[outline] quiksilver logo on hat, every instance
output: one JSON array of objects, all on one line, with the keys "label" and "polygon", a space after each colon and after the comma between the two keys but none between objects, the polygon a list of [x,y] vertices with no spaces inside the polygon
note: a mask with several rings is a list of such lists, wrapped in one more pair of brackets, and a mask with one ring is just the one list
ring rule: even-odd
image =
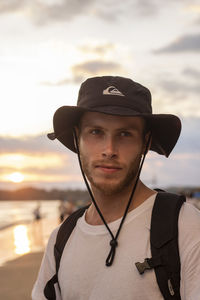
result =
[{"label": "quiksilver logo on hat", "polygon": [[103,91],[103,95],[113,95],[120,96],[124,96],[122,92],[121,92],[114,86],[110,86],[104,90]]}]

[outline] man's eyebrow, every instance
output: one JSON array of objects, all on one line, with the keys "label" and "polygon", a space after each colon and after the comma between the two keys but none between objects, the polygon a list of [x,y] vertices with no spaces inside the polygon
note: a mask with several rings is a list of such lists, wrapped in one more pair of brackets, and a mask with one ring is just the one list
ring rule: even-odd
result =
[{"label": "man's eyebrow", "polygon": [[130,130],[138,130],[138,126],[130,125],[131,126],[127,125],[129,126],[122,127],[115,129],[118,131],[122,131],[125,130],[123,131]]},{"label": "man's eyebrow", "polygon": [[85,123],[81,124],[81,127],[83,125],[85,127],[90,127],[103,128],[103,126],[93,123],[87,122],[88,123],[83,124]]},{"label": "man's eyebrow", "polygon": [[83,122],[84,123],[80,123],[79,128],[81,129],[94,128],[101,129],[105,129],[103,126],[96,124],[92,122],[89,121],[85,123]]},{"label": "man's eyebrow", "polygon": [[[138,127],[133,125],[133,126],[131,125],[129,126],[125,126],[117,128],[114,129],[115,132],[126,131],[138,131],[139,129]],[[85,125],[81,128],[85,128],[85,129],[89,128],[93,128],[105,130],[109,130],[109,127],[105,127],[97,124],[88,122],[89,123],[83,124]]]}]

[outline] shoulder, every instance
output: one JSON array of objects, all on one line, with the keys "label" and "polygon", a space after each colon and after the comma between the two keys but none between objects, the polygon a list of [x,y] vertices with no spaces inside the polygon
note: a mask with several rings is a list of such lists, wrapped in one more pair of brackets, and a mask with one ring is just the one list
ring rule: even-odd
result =
[{"label": "shoulder", "polygon": [[57,235],[59,231],[61,226],[63,223],[62,223],[58,225],[51,233],[48,240],[47,246],[53,244],[54,245],[56,241]]},{"label": "shoulder", "polygon": [[200,287],[198,283],[198,279],[200,274],[200,233],[199,235],[200,229],[200,211],[191,204],[186,202],[183,205],[180,212],[179,221],[179,249],[181,264],[181,283],[182,299],[199,299]]},{"label": "shoulder", "polygon": [[200,243],[200,233],[199,235],[200,229],[200,211],[191,204],[187,202],[183,204],[180,212],[178,224],[179,228],[179,246],[181,250],[182,248],[182,254],[187,253],[197,245]]},{"label": "shoulder", "polygon": [[53,245],[54,247],[54,243],[55,245],[57,235],[60,228],[60,225],[58,226],[54,229],[50,235],[47,245],[47,248],[52,246]]},{"label": "shoulder", "polygon": [[54,246],[56,242],[57,235],[60,227],[60,225],[54,229],[50,235],[46,246],[44,254],[42,263],[47,264],[52,264],[52,260],[54,262],[55,258],[54,260]]},{"label": "shoulder", "polygon": [[[179,227],[183,227],[188,231],[191,233],[191,231],[193,231],[197,229],[199,230],[200,222],[200,210],[199,210],[193,205],[187,202],[185,202],[182,206],[180,213],[179,220]],[[185,228],[186,227],[188,228]]]}]

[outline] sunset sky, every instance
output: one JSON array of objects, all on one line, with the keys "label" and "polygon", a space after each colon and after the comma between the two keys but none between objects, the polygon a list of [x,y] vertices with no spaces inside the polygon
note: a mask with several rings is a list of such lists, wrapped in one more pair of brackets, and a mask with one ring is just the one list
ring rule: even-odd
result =
[{"label": "sunset sky", "polygon": [[145,183],[159,187],[200,185],[200,0],[194,0],[123,0],[33,0],[0,0],[0,71],[1,93],[0,126],[0,189],[12,189],[28,186],[50,188],[69,188],[84,187],[78,165],[76,156],[57,141],[49,141],[45,135],[52,130],[52,118],[56,109],[63,105],[75,105],[80,83],[88,77],[106,75],[119,75],[132,78],[148,87],[152,93],[154,113],[175,113],[181,118],[183,127],[181,137],[169,159],[150,152],[144,165],[142,177]]}]

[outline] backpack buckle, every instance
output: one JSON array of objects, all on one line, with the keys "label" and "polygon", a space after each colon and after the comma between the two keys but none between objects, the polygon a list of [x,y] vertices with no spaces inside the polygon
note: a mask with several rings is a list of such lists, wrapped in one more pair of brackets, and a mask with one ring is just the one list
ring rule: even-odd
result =
[{"label": "backpack buckle", "polygon": [[135,264],[140,274],[143,274],[145,270],[153,268],[149,265],[149,259],[147,258],[146,257],[143,263],[137,262]]},{"label": "backpack buckle", "polygon": [[164,265],[163,261],[161,256],[158,256],[150,258],[145,258],[143,263],[137,262],[135,264],[140,274],[143,274],[145,270],[155,268],[159,266]]}]

